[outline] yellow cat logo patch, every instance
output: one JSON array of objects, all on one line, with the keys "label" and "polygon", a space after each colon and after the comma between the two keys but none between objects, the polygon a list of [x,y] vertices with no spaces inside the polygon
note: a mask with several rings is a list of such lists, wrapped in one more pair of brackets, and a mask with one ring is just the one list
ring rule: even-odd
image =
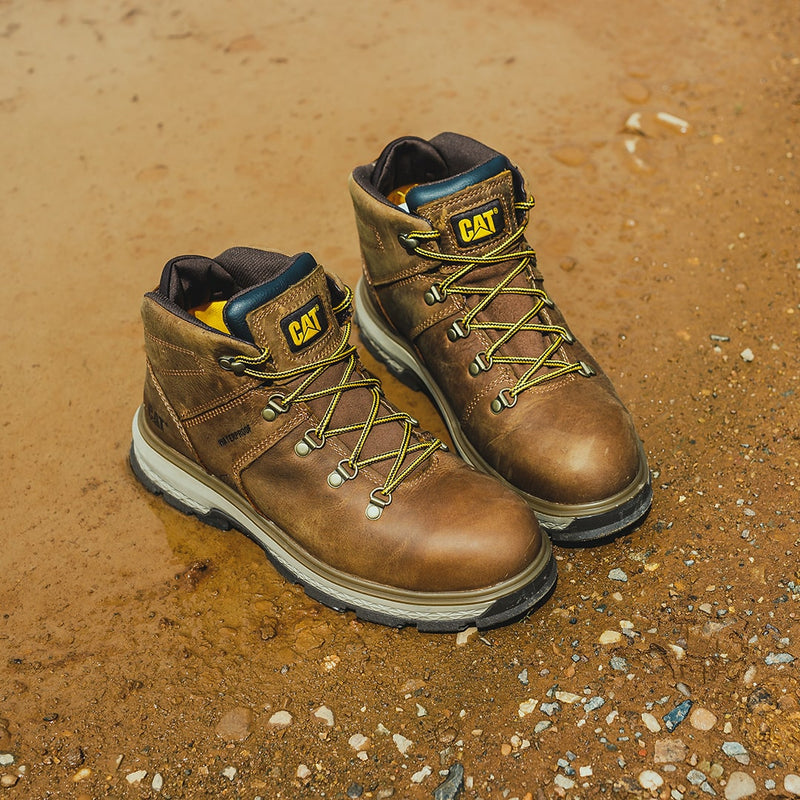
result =
[{"label": "yellow cat logo patch", "polygon": [[291,351],[297,352],[317,341],[328,328],[328,321],[320,298],[316,295],[311,301],[282,319],[280,325]]},{"label": "yellow cat logo patch", "polygon": [[462,247],[469,247],[482,242],[501,233],[505,228],[505,221],[501,204],[499,200],[494,200],[484,205],[453,216],[451,222],[458,244]]}]

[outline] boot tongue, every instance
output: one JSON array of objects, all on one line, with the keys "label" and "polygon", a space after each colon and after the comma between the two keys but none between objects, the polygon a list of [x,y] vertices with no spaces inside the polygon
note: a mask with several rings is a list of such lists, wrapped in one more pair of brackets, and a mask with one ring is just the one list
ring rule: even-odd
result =
[{"label": "boot tongue", "polygon": [[[333,351],[339,342],[339,327],[332,309],[326,274],[309,253],[302,253],[292,257],[284,256],[285,261],[271,279],[238,293],[225,304],[223,315],[226,325],[233,335],[269,350],[277,370],[285,370],[311,359],[315,360]],[[225,253],[216,259],[226,266]]]},{"label": "boot tongue", "polygon": [[406,201],[410,212],[427,219],[442,233],[438,241],[441,251],[451,253],[480,253],[490,249],[516,229],[517,221],[515,209],[515,178],[513,168],[505,156],[499,155],[476,167],[460,174],[437,182],[417,185],[407,192]]}]

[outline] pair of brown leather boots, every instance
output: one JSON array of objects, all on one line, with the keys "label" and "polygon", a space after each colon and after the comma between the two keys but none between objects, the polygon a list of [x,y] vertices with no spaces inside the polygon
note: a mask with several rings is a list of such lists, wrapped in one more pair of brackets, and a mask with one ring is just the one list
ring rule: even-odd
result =
[{"label": "pair of brown leather boots", "polygon": [[181,256],[166,264],[158,289],[146,295],[142,307],[147,365],[143,404],[134,417],[130,462],[139,481],[173,505],[215,526],[240,529],[263,547],[278,570],[324,604],[384,624],[437,632],[499,625],[522,616],[551,592],[557,577],[549,539],[564,545],[596,542],[633,527],[647,513],[652,495],[646,459],[631,418],[602,370],[571,332],[547,291],[524,232],[533,203],[520,172],[505,156],[470,138],[447,132],[428,141],[411,136],[392,141],[374,163],[355,169],[350,184],[365,267],[354,300],[363,343],[394,375],[429,394],[447,425],[459,456],[385,399],[379,380],[363,368],[350,341],[352,293],[307,253],[291,256],[237,246],[216,257]]}]

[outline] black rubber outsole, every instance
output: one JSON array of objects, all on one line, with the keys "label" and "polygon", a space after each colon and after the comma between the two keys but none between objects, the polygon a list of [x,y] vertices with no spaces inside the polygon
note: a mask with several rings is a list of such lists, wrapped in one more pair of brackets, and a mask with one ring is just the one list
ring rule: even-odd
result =
[{"label": "black rubber outsole", "polygon": [[203,523],[223,531],[237,530],[256,543],[264,552],[268,560],[280,575],[289,582],[301,586],[307,595],[316,601],[338,612],[353,612],[358,619],[394,628],[415,627],[420,633],[456,633],[471,626],[486,630],[514,622],[527,616],[547,599],[555,589],[557,577],[555,559],[551,556],[543,571],[531,582],[516,592],[498,600],[481,614],[471,618],[460,618],[456,620],[420,620],[387,614],[371,609],[348,604],[306,583],[278,560],[262,542],[224,513],[214,509],[205,514],[199,513],[155,484],[144,472],[138,462],[132,443],[129,454],[129,463],[135,477],[149,492],[160,497],[171,506],[185,515],[194,517]]}]

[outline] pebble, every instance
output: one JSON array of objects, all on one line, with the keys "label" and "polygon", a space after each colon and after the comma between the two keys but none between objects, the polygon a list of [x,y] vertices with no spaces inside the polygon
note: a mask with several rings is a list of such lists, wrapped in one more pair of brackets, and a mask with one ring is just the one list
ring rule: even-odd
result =
[{"label": "pebble", "polygon": [[609,579],[616,581],[623,582],[627,582],[628,578],[627,574],[620,568],[613,568],[608,574]]},{"label": "pebble", "polygon": [[478,631],[477,627],[472,626],[467,628],[456,635],[456,646],[463,646],[469,643],[469,641],[477,635]]},{"label": "pebble", "polygon": [[422,783],[428,776],[432,774],[431,766],[424,766],[418,771],[411,776],[411,781],[414,783]]},{"label": "pebble", "polygon": [[752,796],[757,790],[754,779],[748,774],[737,770],[729,775],[724,795],[727,800],[739,800],[743,798]]},{"label": "pebble", "polygon": [[406,754],[408,750],[413,744],[411,740],[397,733],[392,735],[392,739],[396,746],[398,750],[402,755]]},{"label": "pebble", "polygon": [[569,778],[559,773],[555,776],[554,781],[555,785],[566,790],[572,789],[575,785],[575,782]]},{"label": "pebble", "polygon": [[753,362],[755,357],[753,351],[749,348],[745,348],[740,354],[742,360],[746,362]]},{"label": "pebble", "polygon": [[461,763],[455,762],[450,768],[445,779],[434,791],[434,800],[456,800],[459,796],[463,787],[464,779],[464,769]]},{"label": "pebble", "polygon": [[334,724],[334,715],[330,708],[324,705],[322,705],[313,712],[314,717],[324,722],[327,726],[332,727]]},{"label": "pebble", "polygon": [[793,773],[788,773],[784,779],[784,789],[791,794],[796,796],[800,796],[800,776]]},{"label": "pebble", "polygon": [[582,698],[581,696],[574,693],[563,691],[556,691],[555,694],[556,699],[564,703],[569,704],[574,704],[580,701]]},{"label": "pebble", "polygon": [[529,684],[528,671],[526,667],[519,673],[517,677],[521,684],[526,686]]},{"label": "pebble", "polygon": [[605,704],[605,700],[599,696],[595,696],[590,698],[584,706],[584,710],[587,712],[590,712],[600,708]]},{"label": "pebble", "polygon": [[92,774],[92,770],[86,767],[78,770],[72,777],[72,781],[77,783],[91,776]]},{"label": "pebble", "polygon": [[225,777],[232,781],[234,780],[237,774],[237,768],[232,766],[228,766],[222,770],[221,774]]},{"label": "pebble", "polygon": [[538,701],[535,699],[529,699],[524,701],[519,704],[518,713],[519,717],[524,717],[532,713],[538,705]]},{"label": "pebble", "polygon": [[145,770],[137,770],[126,775],[126,781],[130,784],[135,784],[139,783],[146,777],[147,773]]},{"label": "pebble", "polygon": [[535,725],[534,729],[534,733],[538,735],[550,727],[551,727],[552,723],[547,720],[542,720]]},{"label": "pebble", "polygon": [[688,782],[693,785],[698,786],[707,780],[707,776],[702,772],[696,769],[693,769],[688,772],[687,777]]},{"label": "pebble", "polygon": [[784,664],[791,663],[795,660],[794,656],[788,653],[778,653],[770,652],[765,658],[765,663],[768,665]]},{"label": "pebble", "polygon": [[296,773],[296,777],[302,780],[304,780],[310,777],[312,773],[308,766],[302,762],[298,767]]},{"label": "pebble", "polygon": [[549,716],[551,716],[561,710],[561,706],[557,701],[552,703],[542,703],[540,707],[541,712]]},{"label": "pebble", "polygon": [[163,778],[161,774],[157,772],[154,775],[153,779],[151,783],[151,788],[156,792],[160,792],[163,787]]},{"label": "pebble", "polygon": [[17,781],[18,783],[19,776],[12,774],[3,774],[0,778],[0,786],[6,788],[10,788],[16,785]]},{"label": "pebble", "polygon": [[654,762],[658,764],[674,764],[683,762],[686,758],[688,754],[688,748],[681,739],[662,739],[656,741],[654,745]]},{"label": "pebble", "polygon": [[609,630],[605,630],[599,635],[598,642],[603,645],[619,643],[622,639],[622,635],[619,631]]},{"label": "pebble", "polygon": [[346,792],[347,796],[353,800],[360,798],[363,793],[363,786],[355,782],[348,787]]},{"label": "pebble", "polygon": [[268,724],[271,726],[277,728],[283,728],[292,724],[293,720],[291,713],[285,710],[281,710],[276,712],[269,717]]},{"label": "pebble", "polygon": [[640,786],[647,790],[658,790],[664,783],[664,781],[660,774],[652,770],[644,770],[639,774],[638,779]]},{"label": "pebble", "polygon": [[690,725],[697,730],[708,731],[712,729],[716,724],[718,720],[716,716],[709,710],[701,707],[696,707],[691,713],[689,717]]},{"label": "pebble", "polygon": [[727,755],[731,757],[748,753],[746,749],[741,743],[734,741],[725,741],[722,746],[722,751]]},{"label": "pebble", "polygon": [[229,742],[243,742],[248,738],[252,730],[253,720],[253,714],[250,709],[243,707],[237,707],[223,714],[218,723],[215,729],[216,735],[222,739]]},{"label": "pebble", "polygon": [[683,722],[690,712],[693,705],[693,700],[687,699],[681,703],[665,715],[662,718],[668,731],[673,732],[679,724]]},{"label": "pebble", "polygon": [[357,752],[365,750],[369,747],[370,740],[361,733],[354,733],[348,740],[348,745]]},{"label": "pebble", "polygon": [[653,733],[657,733],[661,731],[662,728],[655,716],[648,712],[642,712],[641,717],[642,721],[649,731]]},{"label": "pebble", "polygon": [[629,668],[628,662],[624,657],[615,656],[610,659],[610,665],[613,670],[627,672]]},{"label": "pebble", "polygon": [[2,753],[0,756],[0,766],[6,766],[10,765],[14,763],[14,756],[9,753]]}]

